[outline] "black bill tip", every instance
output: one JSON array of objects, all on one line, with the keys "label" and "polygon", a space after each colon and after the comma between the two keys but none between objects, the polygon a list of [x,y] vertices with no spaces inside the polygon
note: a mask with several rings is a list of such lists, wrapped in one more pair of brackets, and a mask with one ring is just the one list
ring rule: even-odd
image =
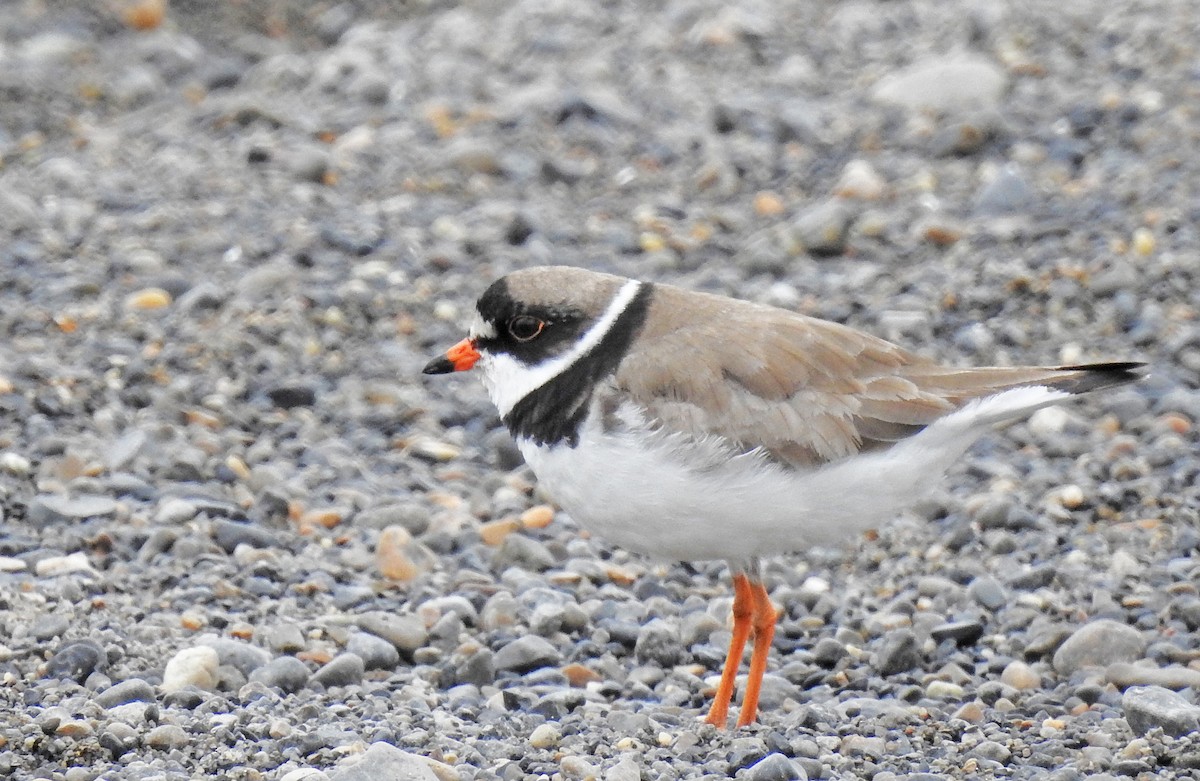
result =
[{"label": "black bill tip", "polygon": [[454,364],[446,357],[442,356],[431,361],[423,368],[422,373],[427,375],[453,373],[455,370]]}]

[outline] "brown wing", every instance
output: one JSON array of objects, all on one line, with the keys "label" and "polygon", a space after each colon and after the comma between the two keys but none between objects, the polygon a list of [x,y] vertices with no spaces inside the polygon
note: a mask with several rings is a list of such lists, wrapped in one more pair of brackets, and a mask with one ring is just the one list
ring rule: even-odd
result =
[{"label": "brown wing", "polygon": [[939,366],[887,341],[838,324],[739,301],[695,294],[664,286],[657,288],[649,323],[655,323],[617,369],[616,384],[665,428],[699,437],[719,435],[742,452],[760,448],[778,461],[795,467],[819,464],[905,438],[967,401],[1012,386],[1062,381],[1065,370],[1033,367],[960,369]]}]

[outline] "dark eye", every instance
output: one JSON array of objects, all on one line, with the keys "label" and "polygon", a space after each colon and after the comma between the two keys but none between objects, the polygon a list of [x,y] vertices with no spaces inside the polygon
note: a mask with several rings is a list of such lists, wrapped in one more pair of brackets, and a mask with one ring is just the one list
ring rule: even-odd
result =
[{"label": "dark eye", "polygon": [[539,335],[545,326],[545,322],[537,318],[526,315],[521,315],[510,320],[508,324],[508,330],[510,335],[519,342],[526,342],[530,341]]}]

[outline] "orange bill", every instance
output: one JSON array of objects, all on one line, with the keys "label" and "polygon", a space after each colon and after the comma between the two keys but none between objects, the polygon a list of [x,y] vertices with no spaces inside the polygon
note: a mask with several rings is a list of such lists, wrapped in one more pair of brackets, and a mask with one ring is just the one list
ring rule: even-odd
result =
[{"label": "orange bill", "polygon": [[426,365],[423,370],[423,374],[440,374],[470,370],[480,358],[475,342],[472,338],[467,338],[454,345],[441,357],[435,359]]}]

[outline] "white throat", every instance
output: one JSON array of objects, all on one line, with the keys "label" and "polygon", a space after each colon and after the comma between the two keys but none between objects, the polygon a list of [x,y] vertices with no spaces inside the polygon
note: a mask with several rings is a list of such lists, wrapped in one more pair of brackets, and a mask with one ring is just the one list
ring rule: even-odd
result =
[{"label": "white throat", "polygon": [[640,290],[642,283],[631,279],[620,288],[604,313],[589,330],[584,333],[568,351],[552,359],[531,366],[523,363],[504,353],[483,355],[479,362],[484,384],[501,417],[506,417],[521,399],[564,371],[598,345]]}]

